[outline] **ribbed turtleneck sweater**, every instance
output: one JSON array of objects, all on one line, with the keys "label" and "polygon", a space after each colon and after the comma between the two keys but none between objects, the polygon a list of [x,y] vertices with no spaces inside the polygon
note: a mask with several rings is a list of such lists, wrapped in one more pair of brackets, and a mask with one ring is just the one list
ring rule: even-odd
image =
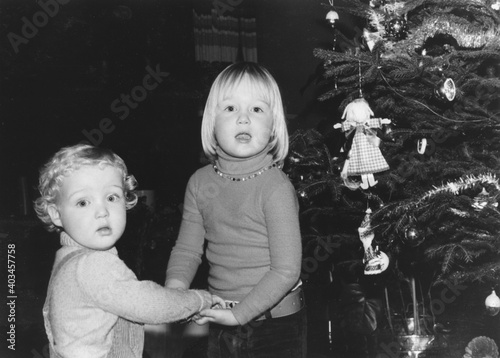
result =
[{"label": "ribbed turtleneck sweater", "polygon": [[224,176],[219,175],[211,164],[196,171],[189,180],[185,194],[183,218],[178,239],[170,257],[167,272],[167,279],[177,279],[189,286],[201,262],[205,240],[207,241],[206,256],[209,263],[208,290],[224,299],[241,302],[231,310],[240,324],[246,324],[277,304],[298,281],[301,267],[301,241],[298,214],[298,203],[294,188],[285,174],[277,167],[273,167],[250,179],[242,180],[232,180],[226,176],[234,178],[246,178],[273,164],[272,154],[265,152],[244,160],[237,159],[218,149],[215,165]]}]

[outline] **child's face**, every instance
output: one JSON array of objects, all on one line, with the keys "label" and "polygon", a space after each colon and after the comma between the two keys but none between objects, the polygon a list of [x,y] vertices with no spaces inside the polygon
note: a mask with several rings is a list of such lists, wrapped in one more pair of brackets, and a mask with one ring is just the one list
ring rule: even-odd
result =
[{"label": "child's face", "polygon": [[114,246],[123,233],[126,223],[126,207],[121,172],[116,168],[105,165],[102,169],[96,166],[84,166],[64,178],[57,200],[57,204],[49,207],[49,214],[54,224],[61,227],[71,238],[84,247],[97,250],[107,250]]},{"label": "child's face", "polygon": [[220,147],[227,153],[238,158],[247,158],[255,155],[261,152],[266,148],[270,141],[273,122],[272,110],[269,103],[259,96],[256,92],[249,84],[247,80],[243,80],[227,97],[217,104],[215,119],[215,136]]}]

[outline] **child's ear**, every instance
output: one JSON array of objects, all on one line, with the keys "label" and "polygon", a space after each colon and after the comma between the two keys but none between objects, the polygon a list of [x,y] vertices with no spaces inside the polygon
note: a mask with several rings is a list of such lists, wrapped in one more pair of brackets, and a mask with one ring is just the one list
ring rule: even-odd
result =
[{"label": "child's ear", "polygon": [[62,223],[60,218],[60,214],[55,204],[51,204],[48,208],[48,213],[54,225],[57,226],[62,227]]}]

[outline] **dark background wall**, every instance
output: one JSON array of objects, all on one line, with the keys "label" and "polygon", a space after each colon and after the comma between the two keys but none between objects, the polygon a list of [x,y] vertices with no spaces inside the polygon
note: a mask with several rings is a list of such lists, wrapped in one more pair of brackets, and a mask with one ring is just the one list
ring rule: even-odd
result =
[{"label": "dark background wall", "polygon": [[[51,6],[47,11],[38,3],[26,0],[3,0],[0,4],[2,35],[0,39],[1,80],[0,99],[0,216],[22,215],[27,211],[31,214],[31,201],[35,198],[38,167],[60,147],[86,140],[111,148],[124,158],[142,189],[154,189],[166,200],[182,201],[184,186],[190,174],[200,165],[200,111],[211,82],[223,66],[202,64],[194,62],[193,10],[208,11],[215,2],[207,0],[134,1],[128,0],[99,1],[95,0],[69,1],[63,6],[55,1],[47,1]],[[324,19],[327,11],[320,0],[244,0],[232,3],[254,15],[257,22],[258,61],[269,68],[281,87],[291,132],[299,128],[314,127],[337,116],[335,104],[317,102],[318,88],[314,77],[320,62],[312,55],[315,47],[332,47],[334,33]],[[129,95],[142,81],[148,72],[147,67],[169,74],[161,76],[156,88],[148,92],[144,99],[124,109],[123,95]],[[341,19],[337,27],[353,38],[354,19],[340,13]],[[111,105],[118,100],[122,110],[118,111]]]}]

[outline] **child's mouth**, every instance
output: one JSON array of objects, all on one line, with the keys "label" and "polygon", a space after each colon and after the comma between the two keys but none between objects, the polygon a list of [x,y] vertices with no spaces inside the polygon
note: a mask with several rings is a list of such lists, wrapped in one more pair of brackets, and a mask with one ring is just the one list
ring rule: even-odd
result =
[{"label": "child's mouth", "polygon": [[98,233],[102,235],[110,235],[112,232],[111,228],[107,227],[102,227],[97,230]]},{"label": "child's mouth", "polygon": [[249,141],[251,139],[251,135],[247,133],[240,133],[236,135],[236,139],[242,141]]}]

